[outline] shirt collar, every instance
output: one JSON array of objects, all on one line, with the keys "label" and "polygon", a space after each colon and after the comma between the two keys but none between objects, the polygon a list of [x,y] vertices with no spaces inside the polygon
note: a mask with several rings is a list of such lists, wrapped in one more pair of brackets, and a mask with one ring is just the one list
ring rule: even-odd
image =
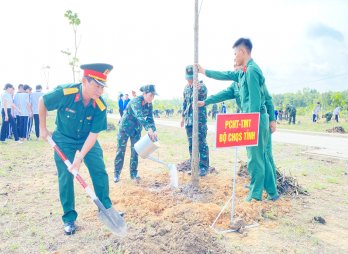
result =
[{"label": "shirt collar", "polygon": [[[82,102],[83,99],[82,94],[82,84],[80,84],[78,88],[79,89],[78,93],[76,93],[75,97],[74,102]],[[93,102],[94,103],[96,102],[92,99],[91,99],[86,107],[93,106]]]},{"label": "shirt collar", "polygon": [[248,67],[250,65],[254,62],[252,58],[250,58],[247,63],[246,66]]}]

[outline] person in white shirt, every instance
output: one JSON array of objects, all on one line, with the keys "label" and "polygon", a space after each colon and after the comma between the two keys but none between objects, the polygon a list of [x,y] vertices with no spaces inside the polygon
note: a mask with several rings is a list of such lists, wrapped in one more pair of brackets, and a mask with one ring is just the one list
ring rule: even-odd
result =
[{"label": "person in white shirt", "polygon": [[[18,90],[16,94],[15,93],[13,101],[17,108],[19,108],[20,103],[19,100],[19,96],[20,98],[19,94],[24,93],[24,88],[23,90],[24,85],[23,84],[19,84],[18,86]],[[14,119],[16,123],[17,132],[19,135],[19,112],[16,110],[14,110]]]},{"label": "person in white shirt", "polygon": [[25,93],[19,93],[19,107],[20,111],[19,120],[19,138],[23,141],[27,139],[28,139],[28,135],[29,125],[30,124],[29,119],[32,115],[32,114],[29,91],[30,91],[30,87],[28,85],[24,85],[23,90],[24,88]]},{"label": "person in white shirt", "polygon": [[319,112],[321,108],[320,102],[317,102],[317,104],[315,108],[314,109],[313,113],[313,117],[312,121],[313,123],[318,121]]},{"label": "person in white shirt", "polygon": [[6,84],[4,88],[5,92],[1,95],[1,104],[2,123],[0,137],[1,143],[4,143],[6,138],[8,135],[8,129],[11,124],[12,128],[14,136],[16,142],[20,143],[15,121],[13,117],[12,108],[18,110],[18,108],[14,105],[13,100],[13,94],[14,88],[12,84]]},{"label": "person in white shirt", "polygon": [[339,120],[340,107],[339,106],[335,108],[333,112],[334,118],[335,116],[335,120],[338,124]]},{"label": "person in white shirt", "polygon": [[35,133],[38,140],[40,136],[39,127],[39,115],[38,108],[39,98],[43,96],[44,94],[42,91],[42,87],[41,85],[37,85],[36,87],[36,91],[35,92],[31,94],[31,99],[32,111],[34,120],[35,128]]}]

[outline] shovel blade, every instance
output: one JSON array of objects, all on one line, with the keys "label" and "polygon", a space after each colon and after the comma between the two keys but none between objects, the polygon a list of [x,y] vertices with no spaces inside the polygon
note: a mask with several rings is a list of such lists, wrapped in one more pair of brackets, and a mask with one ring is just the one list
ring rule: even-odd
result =
[{"label": "shovel blade", "polygon": [[123,217],[112,207],[109,208],[104,210],[104,209],[99,211],[98,217],[101,222],[105,225],[106,225],[109,230],[113,233],[121,237],[126,235],[127,231],[127,226]]}]

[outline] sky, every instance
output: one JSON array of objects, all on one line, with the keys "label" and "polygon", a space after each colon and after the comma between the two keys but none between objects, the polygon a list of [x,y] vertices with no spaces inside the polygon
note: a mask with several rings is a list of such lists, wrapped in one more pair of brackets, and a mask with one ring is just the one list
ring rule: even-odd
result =
[{"label": "sky", "polygon": [[[2,13],[0,17],[0,28],[2,33],[0,47],[0,86],[10,83],[16,86],[21,83],[34,87],[38,84],[46,85],[48,79],[50,89],[61,84],[73,83],[72,73],[66,56],[60,50],[73,49],[73,31],[64,15],[66,9],[76,12],[81,20],[78,30],[78,39],[79,43],[78,56],[81,64],[100,62],[111,63],[114,67],[108,77],[108,87],[106,91],[109,97],[116,100],[119,93],[130,93],[146,84],[155,84],[159,95],[158,99],[181,98],[186,81],[185,76],[185,67],[194,61],[194,0],[97,0],[61,0],[57,1],[37,0],[11,0],[2,3]],[[233,69],[234,52],[232,48],[233,43],[240,37],[250,38],[253,44],[252,57],[261,68],[265,76],[268,89],[271,94],[290,92],[296,92],[305,88],[314,88],[321,92],[348,90],[348,0],[254,0],[244,1],[222,0],[200,0],[201,8],[199,18],[199,63],[206,69],[226,71]],[[213,80],[200,75],[199,79],[204,81],[208,88],[208,94],[213,94],[227,87],[231,82]],[[43,66],[50,66],[49,73]]]}]

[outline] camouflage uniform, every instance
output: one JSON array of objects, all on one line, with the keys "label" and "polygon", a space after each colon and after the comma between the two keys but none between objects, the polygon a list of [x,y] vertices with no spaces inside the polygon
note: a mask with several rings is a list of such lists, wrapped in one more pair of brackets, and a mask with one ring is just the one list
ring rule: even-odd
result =
[{"label": "camouflage uniform", "polygon": [[289,124],[291,124],[291,121],[294,125],[296,121],[296,107],[294,105],[290,105],[289,108]]},{"label": "camouflage uniform", "polygon": [[289,120],[289,114],[291,110],[291,108],[290,104],[286,104],[285,113],[285,120]]},{"label": "camouflage uniform", "polygon": [[217,104],[215,102],[212,107],[212,119],[215,120],[216,119],[216,115],[218,112]]},{"label": "camouflage uniform", "polygon": [[[207,131],[207,117],[206,106],[198,108],[198,130],[199,148],[199,152],[200,162],[199,160],[200,175],[205,175],[209,167],[209,150],[208,145],[206,141]],[[187,84],[184,90],[183,95],[184,100],[183,103],[183,109],[182,116],[184,119],[185,125],[189,146],[190,159],[192,156],[192,140],[193,118],[193,111],[192,107],[193,101],[193,86],[188,84]],[[207,97],[207,89],[204,83],[200,83],[200,87],[198,93],[198,100],[201,101],[205,100]]]},{"label": "camouflage uniform", "polygon": [[115,159],[114,163],[115,169],[115,177],[119,178],[122,168],[123,168],[125,152],[128,139],[130,137],[131,143],[130,175],[132,179],[136,179],[138,172],[137,168],[138,164],[138,155],[134,148],[134,144],[140,139],[141,135],[142,127],[147,131],[150,127],[154,132],[156,129],[153,117],[153,108],[152,103],[146,103],[142,95],[131,100],[128,105],[125,111],[123,116],[120,121],[119,130],[117,137],[117,150]]}]

